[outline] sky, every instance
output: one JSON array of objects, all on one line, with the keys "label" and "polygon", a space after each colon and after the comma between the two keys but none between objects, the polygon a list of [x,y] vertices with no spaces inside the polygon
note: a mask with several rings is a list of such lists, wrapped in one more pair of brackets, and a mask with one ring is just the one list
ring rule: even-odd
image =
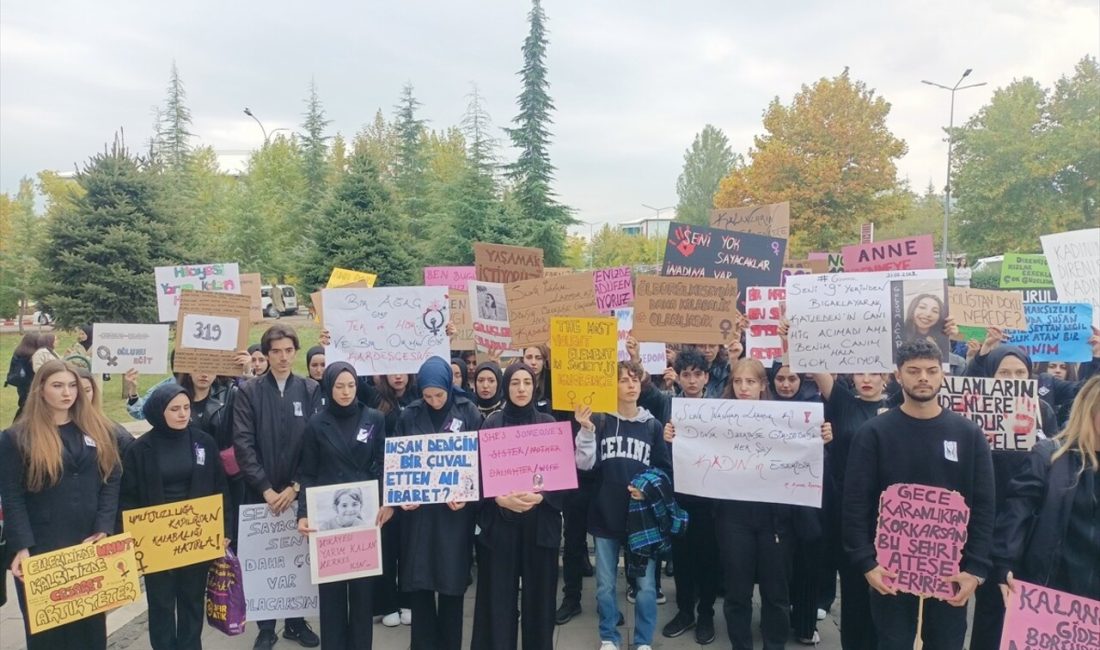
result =
[{"label": "sky", "polygon": [[[551,158],[557,169],[555,191],[580,222],[596,225],[643,218],[677,204],[676,181],[692,139],[708,122],[725,131],[735,152],[748,153],[770,100],[789,103],[802,85],[839,74],[845,68],[892,104],[887,126],[908,144],[908,154],[898,162],[899,175],[920,192],[930,182],[943,189],[947,151],[942,129],[948,123],[949,93],[920,83],[923,78],[951,87],[967,67],[974,70],[966,82],[989,84],[956,94],[955,124],[963,123],[989,101],[995,89],[1029,76],[1049,88],[1084,56],[1100,54],[1100,2],[1093,0],[772,1],[755,3],[720,0],[544,0],[549,32],[548,64],[551,95],[555,104]],[[506,127],[515,114],[529,3],[519,0],[403,0],[343,2],[77,2],[69,0],[5,0],[0,8],[0,191],[14,192],[21,177],[46,169],[69,171],[105,146],[121,128],[129,145],[140,151],[152,131],[153,107],[163,103],[173,60],[185,84],[197,142],[221,152],[248,151],[263,144],[259,126],[242,112],[248,106],[268,129],[299,128],[311,79],[315,82],[333,132],[349,138],[380,110],[391,118],[403,84],[411,83],[429,127],[441,129],[458,124],[475,82],[497,127]],[[501,130],[502,158],[515,156]]]}]

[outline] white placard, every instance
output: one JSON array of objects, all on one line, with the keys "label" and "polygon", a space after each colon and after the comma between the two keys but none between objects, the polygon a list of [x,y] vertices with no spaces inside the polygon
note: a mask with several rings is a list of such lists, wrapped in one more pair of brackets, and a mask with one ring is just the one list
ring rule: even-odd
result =
[{"label": "white placard", "polygon": [[299,617],[319,616],[319,599],[317,586],[311,583],[309,547],[307,537],[297,532],[297,502],[279,515],[273,515],[266,504],[241,505],[239,509],[239,523],[237,544],[238,558],[242,566],[244,594],[247,606],[247,620],[255,621]]},{"label": "white placard", "polygon": [[511,349],[512,337],[507,302],[503,284],[473,280],[468,280],[470,319],[473,325],[476,352],[495,350],[505,351]]},{"label": "white placard", "polygon": [[1093,306],[1092,326],[1100,328],[1100,228],[1095,228],[1041,236],[1042,245],[1058,295],[1059,302],[1070,303],[1087,303]]},{"label": "white placard", "polygon": [[820,507],[824,478],[824,446],[820,436],[823,420],[823,405],[819,403],[673,398],[670,418],[677,432],[672,445],[676,492],[713,498]]},{"label": "white placard", "polygon": [[766,367],[774,366],[775,362],[782,359],[784,352],[784,344],[777,331],[785,309],[786,289],[782,287],[749,287],[746,291],[746,304],[745,315],[749,322],[745,340],[745,357],[762,361]]},{"label": "white placard", "polygon": [[207,264],[154,267],[155,287],[158,310],[158,321],[163,322],[172,322],[178,319],[178,309],[182,292],[187,289],[237,294],[242,290],[238,263],[213,263]]},{"label": "white placard", "polygon": [[[662,375],[668,366],[664,343],[656,342],[639,342],[639,353],[643,367],[646,373],[653,375]],[[617,348],[619,361],[629,360],[629,355],[626,348],[626,343],[633,325],[634,307],[625,307],[611,310],[617,319],[618,339]]]},{"label": "white placard", "polygon": [[449,433],[388,437],[385,442],[383,489],[383,504],[388,506],[436,504],[436,503],[477,501],[480,497],[479,452],[479,440],[477,432],[464,432],[463,428],[469,424],[453,418],[442,425]]},{"label": "white placard", "polygon": [[382,575],[381,528],[375,525],[379,509],[378,480],[364,481],[309,487],[306,491],[310,527],[317,531],[309,534],[311,581],[316,584]]},{"label": "white placard", "polygon": [[93,327],[91,356],[92,360],[92,372],[98,374],[124,373],[131,369],[137,369],[140,374],[163,374],[168,372],[169,344],[169,326],[154,324],[135,324],[95,323]]},{"label": "white placard", "polygon": [[186,314],[180,326],[182,333],[182,343],[185,347],[192,348],[223,351],[231,351],[235,350],[238,337],[239,319],[220,316],[193,314]]}]

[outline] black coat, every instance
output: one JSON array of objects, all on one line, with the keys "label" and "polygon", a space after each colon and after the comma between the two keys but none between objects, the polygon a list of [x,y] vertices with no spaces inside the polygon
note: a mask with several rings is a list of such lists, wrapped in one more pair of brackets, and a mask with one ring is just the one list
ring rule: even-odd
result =
[{"label": "black coat", "polygon": [[311,487],[381,479],[383,465],[385,434],[385,418],[378,410],[363,406],[356,426],[360,432],[369,429],[370,433],[366,441],[348,440],[340,430],[335,417],[328,410],[323,410],[312,417],[306,429],[299,472],[299,481],[302,492],[298,501],[298,518],[308,516],[304,491]]}]

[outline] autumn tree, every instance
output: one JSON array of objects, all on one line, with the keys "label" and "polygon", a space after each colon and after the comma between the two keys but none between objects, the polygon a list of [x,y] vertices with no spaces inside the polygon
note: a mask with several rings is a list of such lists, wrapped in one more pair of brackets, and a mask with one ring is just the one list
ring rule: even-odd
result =
[{"label": "autumn tree", "polygon": [[727,176],[734,167],[743,164],[740,155],[733,152],[724,133],[712,125],[708,124],[696,135],[690,148],[685,151],[683,169],[677,181],[677,190],[679,201],[676,210],[676,220],[699,225],[709,225],[709,211],[713,208],[714,196],[722,179]]},{"label": "autumn tree", "polygon": [[667,240],[663,237],[650,237],[628,234],[617,228],[606,225],[591,238],[589,254],[592,268],[601,268],[617,266],[659,265],[663,259]]}]

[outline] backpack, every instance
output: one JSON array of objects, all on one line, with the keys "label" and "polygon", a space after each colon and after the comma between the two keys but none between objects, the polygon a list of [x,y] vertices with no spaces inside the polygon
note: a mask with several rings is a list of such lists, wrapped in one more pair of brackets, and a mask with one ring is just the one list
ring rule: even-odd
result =
[{"label": "backpack", "polygon": [[9,368],[5,381],[5,386],[13,386],[19,389],[25,389],[29,387],[34,375],[33,370],[31,370],[30,365],[26,360],[13,356]]}]

